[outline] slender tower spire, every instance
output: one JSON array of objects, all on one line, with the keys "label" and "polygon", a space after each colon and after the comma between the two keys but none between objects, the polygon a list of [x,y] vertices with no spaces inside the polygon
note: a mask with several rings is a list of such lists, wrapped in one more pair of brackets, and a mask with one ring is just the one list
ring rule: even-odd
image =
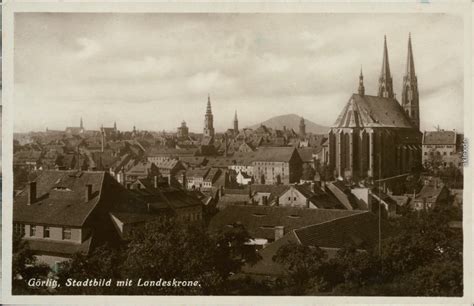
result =
[{"label": "slender tower spire", "polygon": [[83,120],[81,116],[80,121],[80,128],[83,129]]},{"label": "slender tower spire", "polygon": [[358,92],[360,96],[364,96],[365,94],[365,89],[363,81],[363,77],[362,66],[361,68],[359,78],[359,83]]},{"label": "slender tower spire", "polygon": [[234,122],[234,130],[235,134],[237,134],[239,130],[238,127],[238,122],[237,111],[235,110],[234,120],[233,124]]},{"label": "slender tower spire", "polygon": [[402,99],[402,106],[414,126],[419,129],[420,125],[419,110],[419,95],[417,83],[417,78],[415,72],[411,39],[411,34],[409,34],[408,43],[408,47],[406,69],[405,74],[403,78]]},{"label": "slender tower spire", "polygon": [[203,132],[204,136],[211,137],[215,136],[214,135],[213,118],[213,116],[211,107],[210,96],[208,93],[208,99],[205,117],[204,124],[204,128]]},{"label": "slender tower spire", "polygon": [[381,74],[379,78],[379,82],[378,95],[380,97],[390,98],[394,98],[393,89],[393,85],[392,78],[390,70],[389,62],[387,45],[386,36],[384,36],[384,41],[383,60],[381,72]]}]

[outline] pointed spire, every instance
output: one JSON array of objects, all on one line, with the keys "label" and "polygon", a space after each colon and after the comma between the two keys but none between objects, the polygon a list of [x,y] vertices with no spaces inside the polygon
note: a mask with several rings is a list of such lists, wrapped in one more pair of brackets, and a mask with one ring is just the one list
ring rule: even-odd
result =
[{"label": "pointed spire", "polygon": [[379,83],[378,96],[381,97],[390,98],[394,98],[393,89],[393,85],[392,78],[390,70],[388,52],[386,37],[386,35],[384,35],[384,41],[383,60],[381,72],[379,79]]},{"label": "pointed spire", "polygon": [[361,67],[359,78],[359,84],[358,91],[359,95],[364,96],[365,94],[365,89],[363,81],[363,77],[362,66]]},{"label": "pointed spire", "polygon": [[83,120],[81,116],[80,121],[80,128],[83,129]]},{"label": "pointed spire", "polygon": [[234,121],[238,121],[237,112],[235,109]]},{"label": "pointed spire", "polygon": [[208,99],[206,112],[207,114],[211,114],[212,112],[210,99],[210,95],[208,93]]},{"label": "pointed spire", "polygon": [[384,35],[384,43],[383,58],[383,62],[381,74],[381,77],[386,77],[384,78],[391,77],[389,62],[388,53],[387,43],[386,39],[386,35]]},{"label": "pointed spire", "polygon": [[410,78],[415,76],[415,70],[413,56],[411,38],[411,33],[409,33],[408,46],[407,58],[406,71],[406,75],[409,79]]}]

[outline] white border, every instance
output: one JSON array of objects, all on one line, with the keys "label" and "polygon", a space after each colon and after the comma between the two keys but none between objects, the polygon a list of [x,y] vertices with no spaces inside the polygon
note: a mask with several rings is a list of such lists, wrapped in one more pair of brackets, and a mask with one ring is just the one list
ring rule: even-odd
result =
[{"label": "white border", "polygon": [[147,303],[224,305],[233,304],[247,305],[256,303],[272,305],[305,304],[349,304],[438,304],[469,304],[473,302],[472,265],[473,211],[471,207],[472,191],[472,165],[465,169],[464,208],[463,220],[464,228],[464,298],[370,297],[340,297],[282,296],[269,297],[227,296],[212,297],[208,296],[73,296],[11,296],[11,249],[13,177],[12,169],[13,125],[13,46],[14,12],[114,12],[118,13],[151,12],[219,12],[305,13],[309,12],[332,13],[457,13],[464,18],[464,107],[465,137],[472,140],[472,105],[471,86],[472,68],[471,64],[472,30],[471,15],[474,11],[469,0],[447,1],[439,1],[419,0],[422,2],[407,1],[389,2],[361,1],[329,3],[319,2],[233,2],[210,2],[198,1],[193,3],[185,2],[161,2],[151,1],[130,3],[124,0],[114,1],[37,1],[6,1],[3,6],[3,142],[3,222],[2,303],[52,304],[65,303],[75,304],[79,303],[92,304],[136,304],[139,300],[141,304]]}]

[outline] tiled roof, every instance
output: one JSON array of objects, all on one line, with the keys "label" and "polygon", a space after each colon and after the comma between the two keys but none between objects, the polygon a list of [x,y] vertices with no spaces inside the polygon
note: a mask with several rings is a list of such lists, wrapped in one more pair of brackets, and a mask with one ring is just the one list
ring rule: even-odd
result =
[{"label": "tiled roof", "polygon": [[179,161],[174,159],[168,159],[170,160],[165,160],[154,164],[160,169],[173,169],[178,165]]},{"label": "tiled roof", "polygon": [[361,211],[335,210],[329,209],[313,209],[289,207],[264,206],[248,205],[230,205],[225,208],[214,216],[211,220],[209,227],[210,231],[216,231],[227,228],[232,224],[239,223],[243,225],[253,238],[259,238],[274,239],[274,226],[284,226],[284,231],[286,232],[309,225],[317,224],[339,218],[361,213]]},{"label": "tiled roof", "polygon": [[350,128],[359,127],[382,127],[405,128],[413,128],[412,124],[400,104],[394,99],[380,97],[376,96],[353,94],[334,124],[333,128],[341,128],[346,127]]},{"label": "tiled roof", "polygon": [[[256,156],[253,161],[264,161],[285,162],[289,162],[296,150],[294,147],[259,147],[257,151],[256,152]],[[297,151],[296,154],[298,154]]]},{"label": "tiled roof", "polygon": [[454,131],[428,131],[424,133],[423,140],[423,145],[456,145],[456,132]]},{"label": "tiled roof", "polygon": [[[84,172],[73,170],[66,171],[44,171],[36,178],[37,188],[37,200],[28,206],[28,193],[29,185],[24,189],[14,198],[13,211],[13,221],[35,224],[66,225],[71,226],[82,226],[99,201],[103,186],[104,176],[104,172],[94,172],[90,171]],[[86,184],[92,184],[92,199],[87,202],[85,198]]]},{"label": "tiled roof", "polygon": [[281,265],[273,261],[273,256],[277,253],[278,249],[286,244],[291,243],[298,243],[298,239],[294,233],[294,231],[291,231],[275,242],[269,244],[259,251],[258,254],[262,257],[257,263],[253,265],[247,264],[242,267],[242,272],[249,274],[253,274],[271,276],[276,276],[283,275],[287,273],[285,268]]},{"label": "tiled roof", "polygon": [[316,154],[317,152],[314,148],[308,147],[304,147],[306,148],[299,148],[297,149],[298,153],[303,161],[304,162],[313,162],[313,154]]},{"label": "tiled roof", "polygon": [[[367,211],[360,211],[358,213],[338,218],[317,224],[299,228],[294,231],[302,245],[309,245],[327,248],[341,248],[354,243],[358,248],[365,249],[372,247],[378,243],[378,232],[379,218],[374,214]],[[382,229],[382,236],[385,237],[392,234],[391,230],[383,218],[381,223]]]},{"label": "tiled roof", "polygon": [[159,214],[135,213],[123,212],[111,212],[108,214],[115,217],[119,220],[125,224],[141,223],[144,222],[157,220],[162,216]]}]

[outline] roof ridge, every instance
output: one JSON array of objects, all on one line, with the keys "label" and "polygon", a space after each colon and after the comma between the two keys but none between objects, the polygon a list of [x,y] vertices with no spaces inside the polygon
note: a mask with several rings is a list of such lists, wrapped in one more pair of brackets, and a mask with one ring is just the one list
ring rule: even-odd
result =
[{"label": "roof ridge", "polygon": [[86,215],[83,220],[81,224],[81,227],[88,218],[94,210],[99,202],[100,202],[102,194],[102,190],[104,185],[105,177],[105,171],[101,171],[104,173],[101,176],[101,181],[99,191],[99,193],[96,199],[95,198],[96,203],[94,205]]},{"label": "roof ridge", "polygon": [[[299,230],[314,226],[317,226],[328,223],[338,220],[350,217],[357,215],[365,214],[366,213],[370,213],[370,211],[362,211],[361,209],[360,213],[358,210],[353,210],[350,212],[356,212],[353,214],[336,218],[331,220],[325,221],[318,223],[301,227],[302,228],[293,229],[296,230],[294,231]],[[324,210],[326,210],[325,208]]]}]

